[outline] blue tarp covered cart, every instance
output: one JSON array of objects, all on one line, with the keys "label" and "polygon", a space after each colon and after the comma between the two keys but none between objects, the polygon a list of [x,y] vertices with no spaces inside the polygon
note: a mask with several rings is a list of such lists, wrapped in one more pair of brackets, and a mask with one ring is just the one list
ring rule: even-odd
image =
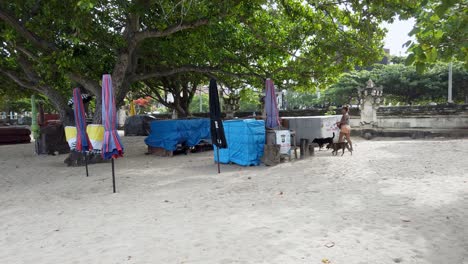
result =
[{"label": "blue tarp covered cart", "polygon": [[184,144],[185,146],[192,147],[198,144],[201,140],[205,139],[210,140],[210,119],[187,119],[185,120],[158,120],[150,122],[150,135],[145,140],[146,144],[151,147],[158,147],[163,148],[169,151],[175,151],[178,144]]},{"label": "blue tarp covered cart", "polygon": [[[259,165],[263,155],[265,140],[265,122],[261,120],[246,119],[248,120],[232,120],[223,122],[228,148],[219,150],[219,160],[222,163],[235,163],[242,166]],[[218,160],[215,154],[215,161],[218,161]]]}]

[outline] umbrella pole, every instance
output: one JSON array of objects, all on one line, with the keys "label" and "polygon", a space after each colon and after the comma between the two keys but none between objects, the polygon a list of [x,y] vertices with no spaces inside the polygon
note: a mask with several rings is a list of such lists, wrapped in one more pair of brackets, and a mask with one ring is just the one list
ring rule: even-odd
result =
[{"label": "umbrella pole", "polygon": [[115,176],[114,162],[114,158],[112,158],[112,175],[113,189],[113,193],[116,193]]},{"label": "umbrella pole", "polygon": [[217,161],[218,175],[220,172],[220,162],[219,151],[219,147],[215,148],[217,149]]},{"label": "umbrella pole", "polygon": [[87,153],[85,150],[84,155],[85,160],[86,172],[86,176],[88,177],[89,176],[88,169],[88,162]]}]

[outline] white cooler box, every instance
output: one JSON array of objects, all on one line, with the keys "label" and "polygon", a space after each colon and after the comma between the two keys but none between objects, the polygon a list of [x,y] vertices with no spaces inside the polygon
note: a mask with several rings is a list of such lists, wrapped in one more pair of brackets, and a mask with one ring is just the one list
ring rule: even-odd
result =
[{"label": "white cooler box", "polygon": [[335,123],[341,120],[341,115],[332,115],[330,116],[315,116],[293,117],[282,117],[282,119],[288,120],[289,128],[290,130],[294,130],[296,133],[295,140],[296,138],[296,144],[300,146],[300,139],[302,138],[309,139],[310,144],[315,138],[321,138],[332,137],[334,132],[335,134],[334,142],[338,142],[339,130]]}]

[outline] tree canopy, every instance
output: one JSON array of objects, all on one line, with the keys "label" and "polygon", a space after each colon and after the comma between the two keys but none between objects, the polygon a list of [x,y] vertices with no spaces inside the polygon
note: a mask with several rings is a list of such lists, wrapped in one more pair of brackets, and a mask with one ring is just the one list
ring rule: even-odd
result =
[{"label": "tree canopy", "polygon": [[445,61],[457,60],[465,63],[465,67],[468,67],[468,1],[444,0],[427,0],[423,1],[423,8],[417,10],[413,16],[416,18],[416,24],[410,35],[415,36],[416,42],[409,41],[404,45],[408,47],[410,54],[407,59],[408,64],[414,64],[419,72],[423,71],[428,64],[433,64],[440,60]]},{"label": "tree canopy", "polygon": [[82,86],[96,97],[95,121],[99,123],[101,90],[99,81],[103,73],[111,73],[118,103],[122,103],[128,92],[141,87],[150,82],[155,83],[175,75],[190,76],[185,73],[195,73],[220,79],[236,78],[262,90],[265,78],[273,78],[279,89],[294,87],[299,90],[306,90],[313,86],[327,87],[341,72],[351,69],[357,65],[368,65],[378,60],[382,55],[382,41],[386,32],[379,25],[384,21],[392,21],[396,15],[409,16],[421,7],[420,1],[411,0],[367,1],[303,0],[178,0],[135,0],[131,1],[109,0],[14,0],[0,2],[0,74],[14,82],[19,87],[46,95],[63,116],[70,116],[70,110],[66,103],[73,87]]},{"label": "tree canopy", "polygon": [[[357,97],[357,89],[363,87],[368,79],[372,79],[376,85],[383,86],[383,92],[387,102],[399,102],[407,104],[430,102],[443,103],[447,101],[448,71],[448,67],[447,63],[439,63],[430,67],[423,73],[418,73],[415,66],[406,66],[402,64],[386,65],[375,65],[371,71],[355,71],[342,74],[337,83],[331,86],[325,93],[325,100],[339,104],[355,104]],[[465,102],[468,98],[468,72],[464,67],[462,63],[456,62],[453,68],[453,89],[454,101],[459,102]]]}]

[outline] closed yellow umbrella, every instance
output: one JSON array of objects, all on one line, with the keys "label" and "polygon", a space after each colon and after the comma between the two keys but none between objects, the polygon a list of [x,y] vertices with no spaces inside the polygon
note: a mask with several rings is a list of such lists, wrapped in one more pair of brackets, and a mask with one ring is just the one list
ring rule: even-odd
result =
[{"label": "closed yellow umbrella", "polygon": [[134,105],[133,101],[134,100],[130,101],[129,114],[129,116],[133,116],[136,115],[135,105]]}]

